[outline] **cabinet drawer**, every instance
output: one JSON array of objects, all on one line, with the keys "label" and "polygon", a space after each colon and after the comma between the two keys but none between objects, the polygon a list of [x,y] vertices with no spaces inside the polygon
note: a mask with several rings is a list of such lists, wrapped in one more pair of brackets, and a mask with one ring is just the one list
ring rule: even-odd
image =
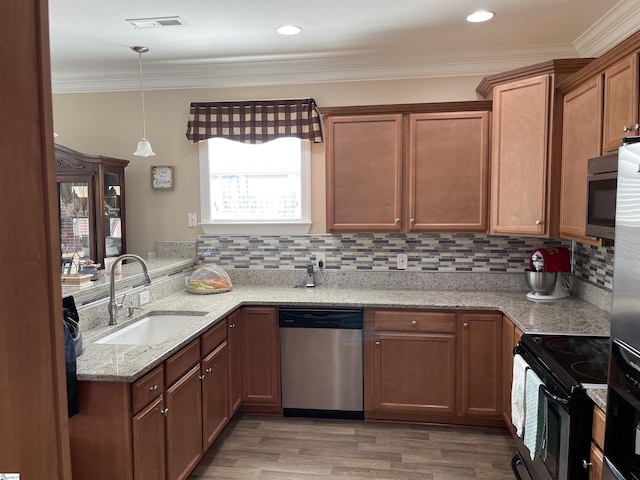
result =
[{"label": "cabinet drawer", "polygon": [[136,414],[144,407],[155,398],[164,392],[164,370],[162,365],[160,365],[140,379],[133,383],[132,388],[132,411],[134,415]]},{"label": "cabinet drawer", "polygon": [[169,386],[200,361],[200,342],[198,338],[167,360],[165,362],[165,375],[166,385]]},{"label": "cabinet drawer", "polygon": [[227,333],[227,320],[225,319],[200,336],[201,344],[201,357],[204,358],[222,343],[226,339]]},{"label": "cabinet drawer", "polygon": [[592,435],[594,442],[598,445],[600,449],[604,449],[605,425],[605,414],[598,406],[594,406],[593,414],[593,418]]},{"label": "cabinet drawer", "polygon": [[373,326],[375,330],[388,330],[414,332],[456,333],[456,313],[433,312],[417,311],[401,311],[391,310],[389,311],[375,311],[373,315]]}]

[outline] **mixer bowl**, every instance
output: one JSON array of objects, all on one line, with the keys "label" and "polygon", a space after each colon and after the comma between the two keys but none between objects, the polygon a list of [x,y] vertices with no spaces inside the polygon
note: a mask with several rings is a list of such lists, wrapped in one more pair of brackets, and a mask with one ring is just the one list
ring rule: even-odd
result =
[{"label": "mixer bowl", "polygon": [[553,289],[558,276],[558,272],[539,272],[527,269],[525,272],[525,279],[528,286],[534,293],[543,294],[547,294],[551,293]]}]

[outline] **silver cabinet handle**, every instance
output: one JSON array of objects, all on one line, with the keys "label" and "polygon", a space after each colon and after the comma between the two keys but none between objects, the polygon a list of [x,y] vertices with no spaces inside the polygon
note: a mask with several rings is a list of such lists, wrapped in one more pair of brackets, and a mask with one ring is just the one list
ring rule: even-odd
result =
[{"label": "silver cabinet handle", "polygon": [[469,323],[468,322],[464,322],[463,325],[464,328],[468,328],[469,327]]},{"label": "silver cabinet handle", "polygon": [[400,218],[396,218],[395,221],[396,224],[399,224],[401,219]]},{"label": "silver cabinet handle", "polygon": [[624,125],[623,128],[623,132],[627,132],[631,131],[631,128],[626,125]]},{"label": "silver cabinet handle", "polygon": [[205,370],[206,373],[210,373],[212,372],[212,368],[210,367]]},{"label": "silver cabinet handle", "polygon": [[635,123],[634,128],[635,131],[638,131],[640,129],[640,125],[639,123]]},{"label": "silver cabinet handle", "polygon": [[376,346],[380,346],[381,345],[380,341],[376,341],[375,344]]},{"label": "silver cabinet handle", "polygon": [[412,218],[411,220],[410,218],[410,222],[411,224],[415,224],[416,222],[415,218]]},{"label": "silver cabinet handle", "polygon": [[204,380],[205,379],[205,375],[203,375],[205,374],[201,375],[198,377],[200,380]]},{"label": "silver cabinet handle", "polygon": [[540,220],[536,220],[535,223],[537,225],[541,225],[542,223],[542,221]]},{"label": "silver cabinet handle", "polygon": [[582,460],[582,465],[585,470],[588,470],[592,465],[593,464],[585,459]]},{"label": "silver cabinet handle", "polygon": [[155,385],[151,387],[148,389],[152,392],[156,392],[158,389],[158,385]]},{"label": "silver cabinet handle", "polygon": [[417,321],[415,320],[414,319],[411,323],[412,326],[416,326],[417,325]]},{"label": "silver cabinet handle", "polygon": [[164,409],[159,412],[161,413],[165,416],[168,416],[169,409],[167,408]]}]

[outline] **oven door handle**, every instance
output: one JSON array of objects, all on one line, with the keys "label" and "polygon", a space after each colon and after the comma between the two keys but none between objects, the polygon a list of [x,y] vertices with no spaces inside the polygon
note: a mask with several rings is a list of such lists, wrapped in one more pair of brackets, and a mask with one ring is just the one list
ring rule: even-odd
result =
[{"label": "oven door handle", "polygon": [[544,385],[540,385],[540,389],[545,396],[550,399],[554,401],[563,405],[568,405],[570,401],[568,398],[562,398],[550,392],[549,391]]}]

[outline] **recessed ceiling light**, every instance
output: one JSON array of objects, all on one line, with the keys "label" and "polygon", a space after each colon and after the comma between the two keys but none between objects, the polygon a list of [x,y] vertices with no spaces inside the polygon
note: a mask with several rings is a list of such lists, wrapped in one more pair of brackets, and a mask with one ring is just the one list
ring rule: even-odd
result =
[{"label": "recessed ceiling light", "polygon": [[125,19],[125,21],[131,24],[136,28],[155,28],[173,26],[187,26],[187,23],[181,18],[177,16],[173,16],[171,17],[157,17],[145,18]]},{"label": "recessed ceiling light", "polygon": [[478,11],[466,17],[466,21],[474,23],[483,22],[487,21],[491,19],[495,16],[495,13],[490,11]]},{"label": "recessed ceiling light", "polygon": [[295,35],[299,34],[302,30],[301,28],[293,25],[286,25],[279,27],[276,29],[277,33],[278,33],[282,35]]}]

